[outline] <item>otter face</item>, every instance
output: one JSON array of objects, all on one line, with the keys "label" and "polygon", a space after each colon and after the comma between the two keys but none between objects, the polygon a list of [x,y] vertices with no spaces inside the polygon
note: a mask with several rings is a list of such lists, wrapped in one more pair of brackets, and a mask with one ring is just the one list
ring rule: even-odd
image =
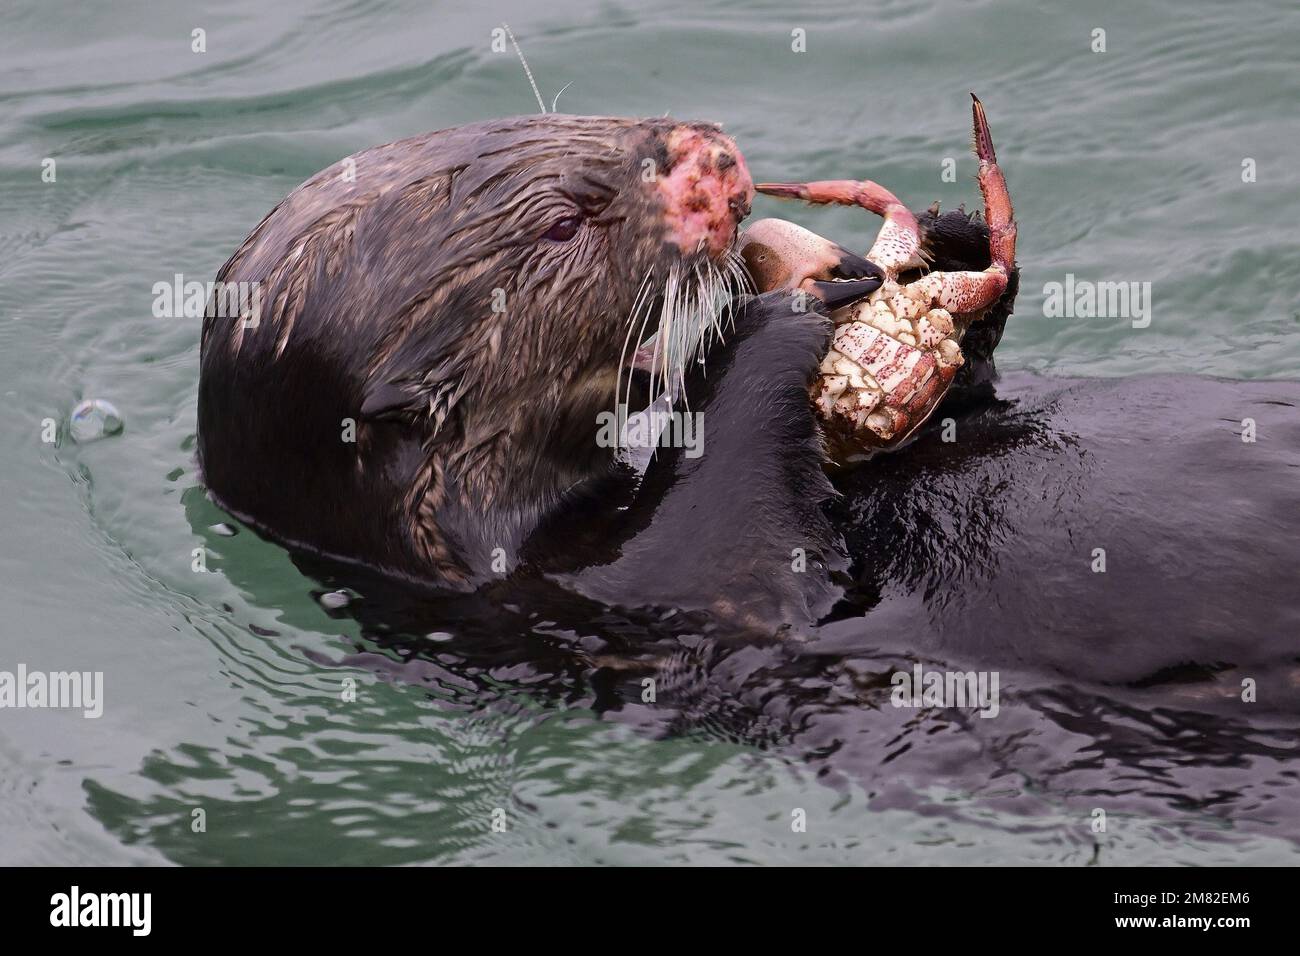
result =
[{"label": "otter face", "polygon": [[[665,384],[674,378],[717,321],[723,306],[747,281],[734,250],[739,223],[748,214],[755,189],[743,158],[731,140],[708,124],[547,115],[474,126],[476,153],[455,176],[442,221],[439,257],[468,264],[450,281],[463,322],[473,316],[500,336],[475,349],[477,361],[502,363],[501,376],[528,386],[553,427],[554,415],[566,404],[576,406],[572,415],[590,422],[595,395],[606,409],[614,403],[625,366],[637,362]],[[638,348],[649,338],[655,342],[638,356]],[[512,317],[503,329],[501,315]]]},{"label": "otter face", "polygon": [[[263,235],[259,250],[292,275],[276,286],[314,292],[336,326],[351,324],[368,337],[369,373],[363,386],[363,417],[405,418],[427,412],[439,426],[457,414],[484,419],[483,430],[536,426],[551,434],[567,406],[589,426],[599,405],[610,408],[623,370],[646,339],[656,339],[652,357],[664,381],[682,368],[731,295],[748,281],[734,249],[739,222],[747,215],[755,189],[742,157],[732,141],[708,124],[550,114],[468,125],[362,152],[351,158],[355,184],[327,169],[286,199],[263,228],[277,221],[286,239],[271,250]],[[291,335],[275,347],[294,349]]]},{"label": "otter face", "polygon": [[[537,325],[537,305],[551,306],[556,288],[565,290],[558,304],[567,314],[545,323],[546,351],[565,356],[567,368],[592,368],[585,381],[594,392],[606,389],[611,373],[617,382],[630,357],[667,382],[716,323],[722,301],[747,284],[734,251],[739,223],[748,215],[755,189],[743,158],[733,142],[712,125],[661,120],[634,121],[586,117],[551,116],[527,119],[529,130],[564,129],[562,152],[544,139],[529,138],[512,148],[512,174],[497,181],[519,213],[513,227],[521,241],[514,257],[495,270],[524,278],[527,291],[546,283],[544,302],[530,295],[531,325]],[[654,347],[634,355],[645,339],[654,339]]]}]

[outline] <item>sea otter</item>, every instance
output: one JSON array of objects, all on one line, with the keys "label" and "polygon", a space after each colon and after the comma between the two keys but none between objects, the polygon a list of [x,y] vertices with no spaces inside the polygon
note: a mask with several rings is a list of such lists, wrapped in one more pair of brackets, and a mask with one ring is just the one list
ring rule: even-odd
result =
[{"label": "sea otter", "polygon": [[[220,271],[219,280],[264,283],[262,316],[207,318],[202,339],[198,450],[206,486],[217,503],[277,540],[413,582],[461,590],[536,572],[605,604],[698,609],[764,632],[821,621],[843,596],[889,584],[860,581],[863,559],[920,574],[932,565],[948,568],[954,588],[969,568],[988,561],[972,536],[947,535],[942,553],[910,536],[864,543],[844,517],[827,511],[838,495],[824,471],[821,435],[806,394],[831,335],[830,303],[778,293],[738,297],[737,227],[748,211],[753,183],[732,141],[706,124],[546,115],[474,124],[364,151],[319,173],[273,209]],[[1244,493],[1229,478],[1241,460],[1266,463],[1255,493],[1286,485],[1287,449],[1251,456],[1251,446],[1225,439],[1191,463],[1169,453],[1146,463],[1146,479],[1165,489],[1200,480],[1196,502],[1152,500],[1125,527],[1155,545],[1191,513],[1206,540],[1221,539]],[[654,392],[634,355],[653,329],[686,403],[704,421],[708,448],[696,459],[675,448],[660,451],[640,476],[597,440],[597,418],[630,379],[639,404]],[[990,400],[992,357],[1016,289],[1015,272],[1003,298],[962,342],[967,359],[935,422]],[[925,258],[938,270],[981,270],[990,263],[985,224],[960,212],[917,214]],[[1207,409],[1194,381],[1170,381],[1151,407],[1118,405],[1075,462],[1081,469],[1148,423],[1156,430],[1172,408]],[[824,266],[830,295],[866,296],[880,284],[876,266],[832,244]],[[1246,389],[1235,407],[1226,385],[1216,390],[1218,418],[1259,421],[1270,443],[1281,435]],[[870,490],[873,476],[898,473],[923,458],[910,448],[903,455],[871,463],[838,489]],[[705,329],[682,323],[684,304],[727,331],[700,363],[686,361]],[[960,488],[939,502],[920,474],[906,495],[930,503],[928,522],[961,513]],[[1276,555],[1295,554],[1296,536],[1266,521],[1255,540]],[[1133,489],[1102,485],[1112,466],[1088,478],[1097,501],[1131,501]],[[1079,387],[1056,402],[1086,402],[1094,416],[1110,390]],[[1045,515],[1022,514],[1024,526],[1051,526],[1059,506],[1044,496]],[[995,508],[990,489],[975,485],[968,493]]]}]

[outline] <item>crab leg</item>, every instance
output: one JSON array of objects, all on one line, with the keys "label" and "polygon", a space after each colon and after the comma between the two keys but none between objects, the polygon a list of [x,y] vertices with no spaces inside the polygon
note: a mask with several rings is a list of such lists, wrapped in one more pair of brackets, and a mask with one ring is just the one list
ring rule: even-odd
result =
[{"label": "crab leg", "polygon": [[911,211],[889,190],[872,181],[828,180],[800,184],[790,183],[767,183],[755,185],[757,191],[780,198],[798,199],[815,204],[857,205],[883,216],[886,220],[866,258],[883,268],[891,280],[906,268],[922,264],[919,258],[920,240],[918,223]]}]

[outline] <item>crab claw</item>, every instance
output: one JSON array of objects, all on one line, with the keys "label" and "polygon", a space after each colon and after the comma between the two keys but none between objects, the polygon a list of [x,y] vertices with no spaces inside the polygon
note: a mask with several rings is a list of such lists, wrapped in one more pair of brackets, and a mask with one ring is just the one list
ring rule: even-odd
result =
[{"label": "crab claw", "polygon": [[802,289],[821,298],[832,311],[864,298],[880,287],[885,278],[884,271],[872,262],[798,225],[779,219],[764,219],[751,224],[740,237],[740,253],[760,293],[781,288]]},{"label": "crab claw", "polygon": [[883,284],[880,278],[852,280],[840,279],[810,281],[811,291],[824,302],[827,308],[831,311],[850,305],[869,295]]},{"label": "crab claw", "polygon": [[976,95],[971,92],[972,103],[974,147],[979,163],[978,179],[985,206],[985,217],[989,232],[989,242],[992,264],[1008,274],[1014,270],[1017,231],[1013,216],[1013,210],[1005,179],[997,163],[996,156],[983,105]]}]

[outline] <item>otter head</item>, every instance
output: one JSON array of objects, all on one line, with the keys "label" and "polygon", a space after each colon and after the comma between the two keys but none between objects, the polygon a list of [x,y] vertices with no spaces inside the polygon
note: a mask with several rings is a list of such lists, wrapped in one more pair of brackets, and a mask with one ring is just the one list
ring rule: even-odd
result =
[{"label": "otter head", "polygon": [[[748,214],[754,186],[736,145],[711,124],[546,115],[466,125],[363,151],[318,174],[284,200],[250,236],[217,277],[224,282],[259,282],[267,305],[256,324],[211,318],[205,323],[200,398],[200,453],[209,487],[227,506],[245,515],[274,512],[264,526],[310,544],[321,537],[319,507],[347,510],[331,499],[312,503],[303,494],[365,500],[380,484],[402,498],[388,517],[412,530],[415,562],[464,550],[468,512],[489,516],[499,538],[517,537],[533,515],[544,513],[567,488],[607,467],[616,452],[598,446],[598,414],[614,407],[624,369],[648,339],[650,363],[666,381],[682,368],[745,273],[734,249],[739,222]],[[352,475],[353,489],[313,476],[305,493],[303,473],[337,470]],[[255,454],[264,478],[253,487],[237,460]],[[358,421],[357,442],[338,448],[340,419]],[[276,479],[276,461],[295,464],[290,481]],[[350,539],[326,542],[330,550],[349,551]]]},{"label": "otter head", "polygon": [[[715,320],[719,305],[744,277],[734,247],[739,223],[748,213],[754,189],[743,159],[732,141],[707,124],[549,115],[465,127],[437,155],[447,175],[437,198],[426,199],[427,235],[415,238],[433,260],[419,268],[415,307],[385,322],[385,336],[374,354],[362,409],[363,417],[425,415],[440,432],[452,417],[480,459],[486,442],[501,445],[502,465],[517,477],[534,467],[569,485],[609,451],[594,448],[597,412],[613,407],[622,373],[644,339],[655,338],[650,364],[662,379],[678,372]],[[499,478],[485,479],[477,493],[492,496]],[[476,484],[472,470],[464,469],[465,480]]]}]

